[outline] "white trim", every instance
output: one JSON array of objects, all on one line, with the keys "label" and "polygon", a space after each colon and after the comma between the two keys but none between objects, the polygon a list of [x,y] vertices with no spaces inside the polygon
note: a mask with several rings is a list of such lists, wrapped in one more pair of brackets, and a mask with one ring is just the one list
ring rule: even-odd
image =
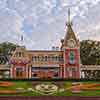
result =
[{"label": "white trim", "polygon": [[10,73],[10,77],[13,78],[12,71],[13,65],[11,63]]},{"label": "white trim", "polygon": [[24,76],[28,78],[28,65],[26,64],[27,65],[23,68],[26,68],[26,76]]},{"label": "white trim", "polygon": [[79,56],[79,63],[78,61],[79,65],[79,76],[80,74],[79,78],[81,78],[81,67],[80,69],[81,63],[80,52],[80,47],[78,48]]},{"label": "white trim", "polygon": [[29,78],[32,78],[32,71],[30,66],[29,69]]},{"label": "white trim", "polygon": [[63,76],[65,79],[66,75],[66,59],[65,61],[66,56],[65,53],[66,49],[64,47],[64,58],[63,56],[64,60],[64,76]]},{"label": "white trim", "polygon": [[57,64],[55,65],[56,64],[52,65],[54,64],[50,65],[40,65],[38,64],[34,65],[33,63],[32,67],[60,67],[59,64]]}]

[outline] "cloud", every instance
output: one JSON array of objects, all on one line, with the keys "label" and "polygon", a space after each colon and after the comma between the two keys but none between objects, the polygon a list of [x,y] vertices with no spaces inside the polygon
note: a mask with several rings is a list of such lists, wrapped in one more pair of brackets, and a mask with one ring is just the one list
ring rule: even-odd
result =
[{"label": "cloud", "polygon": [[59,46],[60,42],[60,39],[65,36],[66,32],[66,28],[65,24],[67,21],[67,13],[69,6],[71,9],[71,18],[73,22],[73,28],[76,34],[80,40],[89,38],[96,39],[100,40],[99,36],[100,28],[100,24],[98,20],[100,20],[100,0],[0,0],[0,42],[7,41],[9,41],[15,43],[20,43],[20,36],[23,35],[24,37],[24,44],[26,45],[27,49],[50,49],[55,45]]}]

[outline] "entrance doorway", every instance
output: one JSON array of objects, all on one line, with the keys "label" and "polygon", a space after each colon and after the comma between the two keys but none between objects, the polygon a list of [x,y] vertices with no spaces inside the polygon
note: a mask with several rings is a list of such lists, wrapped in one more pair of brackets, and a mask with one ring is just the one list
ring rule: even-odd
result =
[{"label": "entrance doorway", "polygon": [[71,78],[76,78],[76,67],[68,67],[68,77]]},{"label": "entrance doorway", "polygon": [[57,67],[40,67],[42,68],[38,67],[32,67],[32,78],[59,78],[59,68]]},{"label": "entrance doorway", "polygon": [[17,67],[16,70],[16,78],[23,78],[23,68],[19,67]]}]

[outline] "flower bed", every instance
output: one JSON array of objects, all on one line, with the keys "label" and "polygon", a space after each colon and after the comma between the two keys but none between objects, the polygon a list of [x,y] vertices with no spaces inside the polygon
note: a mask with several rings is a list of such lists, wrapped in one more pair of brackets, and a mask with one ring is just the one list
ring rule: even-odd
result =
[{"label": "flower bed", "polygon": [[100,88],[89,88],[86,87],[82,88],[82,90],[100,90]]},{"label": "flower bed", "polygon": [[81,82],[73,82],[72,85],[81,85]]},{"label": "flower bed", "polygon": [[73,90],[71,91],[76,90],[78,90],[76,89],[81,90],[100,90],[100,88],[95,87],[98,86],[100,86],[100,83],[95,83],[97,84],[92,84],[84,85],[72,86],[71,87],[64,89],[67,90]]},{"label": "flower bed", "polygon": [[9,87],[14,85],[14,83],[10,82],[0,82],[0,86],[5,87]]},{"label": "flower bed", "polygon": [[35,90],[40,93],[46,95],[52,94],[58,90],[58,86],[57,86],[53,84],[38,84],[37,86],[36,84]]},{"label": "flower bed", "polygon": [[15,90],[2,90],[1,92],[0,90],[0,94],[16,94],[30,92],[27,90],[19,90],[21,91]]}]

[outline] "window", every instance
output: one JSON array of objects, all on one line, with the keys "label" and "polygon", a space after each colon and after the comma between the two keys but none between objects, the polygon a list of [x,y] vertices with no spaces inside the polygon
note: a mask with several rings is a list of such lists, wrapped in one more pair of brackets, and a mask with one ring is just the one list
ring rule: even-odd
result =
[{"label": "window", "polygon": [[58,56],[55,56],[55,61],[58,61]]},{"label": "window", "polygon": [[34,56],[32,56],[32,61],[34,61]]},{"label": "window", "polygon": [[59,75],[58,74],[58,68],[54,68],[54,76],[56,79]]},{"label": "window", "polygon": [[50,56],[48,56],[48,61],[50,61]]},{"label": "window", "polygon": [[20,53],[22,54],[22,57],[24,57],[24,52]]},{"label": "window", "polygon": [[59,57],[59,61],[63,61],[63,56],[60,55]]},{"label": "window", "polygon": [[19,57],[22,57],[22,55],[20,51],[19,53]]},{"label": "window", "polygon": [[24,57],[24,53],[22,52],[16,52],[15,55],[17,57]]},{"label": "window", "polygon": [[16,57],[18,57],[18,52],[15,53]]},{"label": "window", "polygon": [[32,77],[34,78],[38,77],[37,72],[32,72]]},{"label": "window", "polygon": [[68,67],[68,69],[67,69],[69,74],[67,75],[70,77],[76,77],[76,70],[77,70],[75,66],[73,67]]},{"label": "window", "polygon": [[52,57],[53,61],[58,61],[59,57],[55,55]]},{"label": "window", "polygon": [[45,62],[43,61],[48,61],[52,60],[52,57],[48,56],[33,56],[32,59],[32,61],[42,61]]},{"label": "window", "polygon": [[70,54],[70,63],[73,64],[75,63],[75,55],[73,51],[71,51]]},{"label": "window", "polygon": [[17,69],[16,67],[16,71],[20,71],[19,72],[23,71],[23,68],[18,67]]},{"label": "window", "polygon": [[47,72],[48,70],[48,68],[44,68],[46,67],[42,68],[43,72]]},{"label": "window", "polygon": [[47,58],[49,57],[45,56],[44,59],[45,61],[49,60]]},{"label": "window", "polygon": [[32,59],[32,61],[37,61],[37,56],[33,56]]},{"label": "window", "polygon": [[55,57],[53,56],[52,55],[52,60],[55,61]]},{"label": "window", "polygon": [[38,78],[38,73],[37,75],[38,71],[38,68],[36,67],[32,67],[32,78]]},{"label": "window", "polygon": [[34,56],[34,61],[37,61],[37,56]]},{"label": "window", "polygon": [[72,67],[72,72],[76,72],[76,67]]},{"label": "window", "polygon": [[68,67],[68,72],[76,72],[76,67]]},{"label": "window", "polygon": [[44,56],[39,56],[39,61],[44,61]]}]

